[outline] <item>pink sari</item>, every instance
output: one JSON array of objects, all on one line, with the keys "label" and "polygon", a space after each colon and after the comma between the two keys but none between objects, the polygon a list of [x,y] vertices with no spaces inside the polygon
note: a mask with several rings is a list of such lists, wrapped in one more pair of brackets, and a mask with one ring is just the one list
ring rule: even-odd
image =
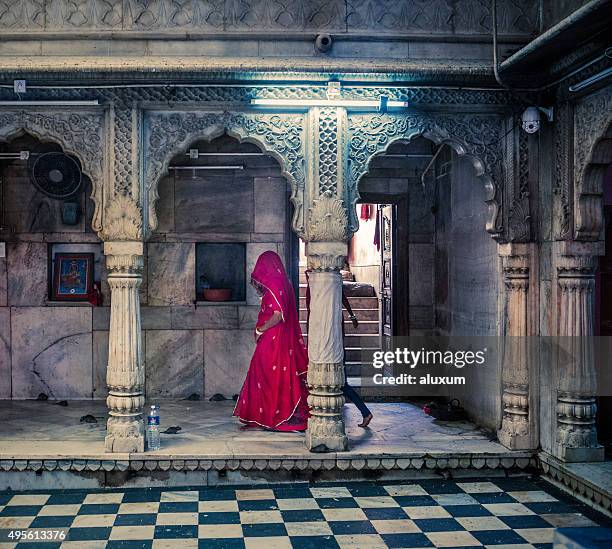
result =
[{"label": "pink sari", "polygon": [[252,279],[262,285],[265,289],[256,326],[261,326],[270,319],[276,310],[282,314],[282,322],[267,330],[259,339],[233,413],[241,422],[279,431],[300,431],[306,429],[308,416],[306,377],[308,361],[307,353],[300,327],[293,288],[287,276],[280,257],[275,252],[267,251],[259,257],[252,274]]}]

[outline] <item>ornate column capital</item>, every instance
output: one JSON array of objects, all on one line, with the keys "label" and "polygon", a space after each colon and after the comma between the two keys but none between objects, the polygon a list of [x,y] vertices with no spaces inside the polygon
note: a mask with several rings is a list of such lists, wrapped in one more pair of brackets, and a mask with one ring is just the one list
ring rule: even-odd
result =
[{"label": "ornate column capital", "polygon": [[104,242],[103,248],[106,259],[107,270],[109,271],[109,277],[114,277],[132,274],[140,276],[142,274],[144,262],[144,244],[140,241],[116,241],[112,242]]},{"label": "ornate column capital", "polygon": [[139,241],[143,239],[143,223],[142,210],[136,200],[130,196],[121,194],[115,194],[110,200],[104,211],[103,228],[101,234],[104,241]]}]

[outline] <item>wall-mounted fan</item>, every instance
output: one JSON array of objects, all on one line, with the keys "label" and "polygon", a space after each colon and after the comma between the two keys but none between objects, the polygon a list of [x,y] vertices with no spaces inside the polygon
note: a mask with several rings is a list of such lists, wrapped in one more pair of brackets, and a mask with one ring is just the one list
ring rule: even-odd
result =
[{"label": "wall-mounted fan", "polygon": [[30,154],[29,163],[30,178],[35,187],[44,194],[54,199],[64,199],[75,196],[80,189],[82,180],[82,175],[80,167],[76,160],[70,156],[62,152],[56,151],[48,151],[44,152],[38,152]]}]

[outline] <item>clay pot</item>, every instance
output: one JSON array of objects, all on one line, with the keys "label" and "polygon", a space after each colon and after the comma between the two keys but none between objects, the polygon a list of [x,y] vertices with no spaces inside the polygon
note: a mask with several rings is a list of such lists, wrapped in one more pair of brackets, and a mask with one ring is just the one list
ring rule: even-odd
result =
[{"label": "clay pot", "polygon": [[229,301],[231,297],[232,290],[228,288],[210,288],[203,290],[203,294],[204,300],[209,301],[218,302]]}]

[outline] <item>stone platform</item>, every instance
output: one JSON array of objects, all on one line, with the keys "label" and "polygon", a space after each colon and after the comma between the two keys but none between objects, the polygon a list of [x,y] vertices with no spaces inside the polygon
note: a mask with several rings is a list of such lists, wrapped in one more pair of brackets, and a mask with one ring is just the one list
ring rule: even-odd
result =
[{"label": "stone platform", "polygon": [[[160,451],[128,454],[104,454],[106,407],[103,401],[70,401],[66,407],[50,401],[0,401],[0,488],[70,487],[110,485],[168,485],[273,482],[307,479],[409,478],[445,475],[459,476],[485,470],[488,475],[536,467],[536,457],[530,452],[510,451],[490,439],[488,434],[469,422],[439,422],[424,414],[418,407],[403,403],[371,404],[374,418],[369,429],[358,428],[360,416],[351,404],[344,409],[350,448],[348,452],[319,454],[310,453],[303,444],[304,434],[274,432],[244,427],[232,416],[233,402],[161,401],[162,430],[172,426],[182,427],[178,434],[162,434]],[[80,417],[91,414],[98,423],[82,423]]]}]

